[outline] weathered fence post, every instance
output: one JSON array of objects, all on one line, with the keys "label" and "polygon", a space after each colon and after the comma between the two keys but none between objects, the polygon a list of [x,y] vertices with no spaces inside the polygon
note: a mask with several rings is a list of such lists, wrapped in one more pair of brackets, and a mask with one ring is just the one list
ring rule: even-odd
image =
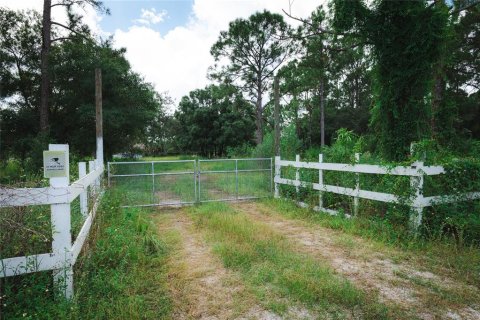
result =
[{"label": "weathered fence post", "polygon": [[412,207],[412,211],[410,215],[410,224],[413,232],[417,232],[422,223],[422,219],[424,203],[423,198],[423,187],[424,183],[423,168],[424,164],[423,161],[417,161],[412,164],[412,168],[417,170],[417,176],[411,176],[410,180],[410,184],[411,188],[415,190],[415,193]]},{"label": "weathered fence post", "polygon": [[274,195],[275,198],[279,198],[280,197],[279,190],[279,184],[275,181],[278,177],[279,179],[281,174],[280,160],[280,156],[275,156],[275,169],[274,180],[274,184],[275,188]]},{"label": "weathered fence post", "polygon": [[[51,207],[52,242],[52,253],[56,256],[59,267],[53,271],[54,284],[59,293],[63,295],[68,299],[72,298],[73,294],[73,269],[71,265],[71,250],[72,246],[71,227],[70,203],[52,204]],[[62,151],[66,152],[65,161],[66,177],[56,177],[50,178],[50,186],[54,188],[65,188],[69,186],[69,145],[49,144],[49,151]]]},{"label": "weathered fence post", "polygon": [[[88,196],[87,191],[85,191],[80,194],[80,207],[82,216],[85,218],[88,216]],[[79,179],[80,179],[86,176],[86,163],[84,162],[80,162],[78,163],[79,171]]]},{"label": "weathered fence post", "polygon": [[[319,169],[319,186],[321,190],[319,192],[319,205],[318,209],[320,212],[323,208],[323,190],[322,192],[324,186],[323,179],[323,170],[321,169]],[[319,163],[323,163],[323,154],[319,154]]]},{"label": "weathered fence post", "polygon": [[[358,195],[360,190],[360,184],[359,173],[356,173],[355,176],[355,194],[353,204],[353,208],[354,216],[357,216],[358,214],[359,203],[359,199]],[[355,163],[358,164],[360,159],[360,155],[359,153],[355,153]]]},{"label": "weathered fence post", "polygon": [[296,157],[296,164],[295,162],[296,170],[295,180],[296,190],[297,197],[298,199],[300,189],[299,185],[300,181],[300,168],[299,170],[300,162],[300,155],[297,154]]},{"label": "weathered fence post", "polygon": [[[91,186],[90,189],[90,196],[94,197],[98,190],[97,191],[97,186],[95,181]],[[89,161],[88,165],[89,173],[94,171],[95,169],[95,161]]]}]

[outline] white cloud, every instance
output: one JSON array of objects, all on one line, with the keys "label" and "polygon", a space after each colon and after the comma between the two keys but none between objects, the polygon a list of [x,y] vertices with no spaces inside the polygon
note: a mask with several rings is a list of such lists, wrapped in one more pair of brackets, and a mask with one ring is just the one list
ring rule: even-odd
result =
[{"label": "white cloud", "polygon": [[[93,33],[97,35],[105,36],[106,34],[101,30],[100,26],[100,22],[102,17],[95,9],[88,5],[83,8],[78,6],[74,7],[74,12],[79,14],[83,16],[82,22],[89,26]],[[15,10],[23,10],[32,9],[37,11],[41,13],[43,12],[43,1],[39,0],[0,0],[0,7],[3,7]],[[65,8],[61,6],[57,6],[52,8],[52,20],[56,21],[60,23],[66,23],[68,19]]]},{"label": "white cloud", "polygon": [[[168,14],[164,11],[157,12],[155,9],[143,10],[137,25],[134,25],[127,29],[114,31],[115,46],[128,48],[126,55],[134,70],[145,76],[146,80],[152,83],[159,92],[168,91],[173,98],[178,102],[181,97],[192,90],[203,87],[209,83],[206,77],[208,67],[213,64],[213,59],[210,55],[210,48],[217,39],[221,30],[227,30],[229,22],[239,17],[246,18],[255,12],[266,9],[283,15],[282,9],[289,11],[289,0],[194,0],[190,20],[186,25],[177,27],[163,35],[153,29],[152,25],[162,22]],[[326,0],[295,0],[290,12],[297,17],[308,17],[314,9]],[[77,9],[84,15],[84,22],[97,34],[103,36],[107,35],[99,26],[102,17],[93,8],[86,6],[85,9]],[[43,0],[0,0],[0,6],[16,9],[25,9],[30,8],[42,11]],[[60,21],[66,21],[65,10],[57,6],[52,13],[53,17]],[[297,25],[297,21],[287,18],[287,22]]]},{"label": "white cloud", "polygon": [[150,8],[152,9],[141,9],[142,13],[140,18],[132,21],[135,23],[139,23],[145,25],[157,24],[164,21],[164,20],[167,15],[167,11],[163,10],[157,13],[156,9],[154,8]]},{"label": "white cloud", "polygon": [[[210,54],[210,49],[222,30],[227,30],[229,22],[239,17],[246,18],[255,12],[266,9],[274,12],[283,14],[282,9],[289,11],[289,0],[195,0],[193,5],[191,19],[185,26],[179,26],[163,35],[147,26],[133,26],[126,30],[115,30],[114,37],[117,47],[124,47],[128,49],[126,55],[134,70],[144,75],[147,81],[152,82],[158,91],[168,91],[177,102],[190,91],[208,84],[206,76],[208,67],[213,64],[213,59]],[[291,13],[296,16],[303,17],[309,16],[314,9],[321,4],[318,0],[298,0],[293,3]],[[296,25],[298,22],[285,18],[288,22]]]}]

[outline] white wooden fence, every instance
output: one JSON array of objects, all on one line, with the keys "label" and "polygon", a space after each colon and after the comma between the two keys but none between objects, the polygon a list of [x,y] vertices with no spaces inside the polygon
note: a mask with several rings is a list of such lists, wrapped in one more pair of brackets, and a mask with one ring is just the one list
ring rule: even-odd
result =
[{"label": "white wooden fence", "polygon": [[[422,218],[423,208],[427,207],[440,203],[448,203],[458,201],[458,197],[451,195],[445,195],[424,197],[423,192],[424,180],[424,176],[440,175],[445,173],[444,167],[438,166],[424,166],[424,162],[415,162],[410,166],[385,167],[380,165],[358,164],[327,163],[323,162],[323,155],[320,153],[318,162],[301,162],[298,154],[295,161],[291,161],[283,160],[279,157],[275,157],[275,174],[274,178],[275,188],[275,197],[280,197],[279,188],[280,184],[295,186],[298,194],[300,187],[308,187],[320,191],[318,206],[314,207],[315,210],[323,211],[333,214],[337,214],[337,211],[325,208],[324,209],[322,193],[329,192],[353,197],[353,215],[358,214],[359,198],[373,200],[390,203],[400,203],[401,199],[397,195],[381,192],[362,190],[359,177],[359,174],[372,174],[406,176],[410,176],[410,185],[415,191],[414,199],[411,204],[413,214],[410,217],[411,226],[416,230],[422,223]],[[351,188],[324,184],[323,171],[332,171],[356,173],[356,183],[355,188]],[[300,181],[300,168],[313,169],[318,170],[319,178],[319,183],[312,183]],[[287,167],[290,166],[296,168],[296,176],[294,180],[281,177],[281,167]],[[480,192],[474,192],[463,194],[462,198],[468,200],[480,199]],[[360,155],[356,153],[355,158],[358,163]]]},{"label": "white wooden fence", "polygon": [[[89,233],[99,203],[100,185],[100,179],[104,170],[103,165],[100,161],[90,161],[88,175],[85,162],[79,162],[79,180],[69,184],[69,177],[55,178],[50,178],[50,187],[42,188],[0,189],[0,207],[10,207],[44,205],[51,205],[52,245],[52,251],[48,253],[19,257],[7,258],[0,261],[0,277],[7,277],[36,272],[52,270],[55,285],[68,300],[73,294],[73,267]],[[72,245],[70,203],[80,196],[80,210],[85,219],[82,227],[73,244]],[[68,145],[56,145],[52,144],[48,146],[50,151],[67,151],[68,156]],[[88,212],[88,196],[95,198],[92,210]],[[67,172],[69,167],[67,158]]]}]

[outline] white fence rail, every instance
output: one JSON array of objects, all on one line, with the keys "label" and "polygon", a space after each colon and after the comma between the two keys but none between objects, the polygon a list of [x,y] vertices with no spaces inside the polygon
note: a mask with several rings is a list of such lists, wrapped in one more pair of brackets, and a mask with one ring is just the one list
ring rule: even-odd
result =
[{"label": "white fence rail", "polygon": [[[377,165],[357,164],[327,163],[323,162],[323,155],[320,153],[318,162],[301,162],[298,154],[295,161],[291,161],[283,160],[279,157],[275,157],[275,175],[274,179],[275,187],[275,197],[280,197],[279,186],[280,184],[295,186],[297,194],[300,187],[309,187],[320,192],[319,197],[319,205],[313,209],[336,214],[337,212],[330,209],[324,208],[322,193],[327,192],[353,197],[353,215],[358,214],[359,198],[390,203],[398,203],[401,201],[397,195],[381,192],[362,190],[360,184],[359,174],[372,174],[406,176],[410,177],[410,186],[415,189],[415,195],[411,205],[413,213],[410,219],[413,228],[416,229],[422,224],[422,218],[423,208],[427,207],[440,203],[446,203],[458,201],[458,197],[451,195],[424,197],[423,194],[424,176],[438,175],[446,173],[442,166],[424,166],[424,162],[416,162],[409,166],[386,167]],[[324,184],[323,175],[323,171],[332,171],[356,173],[355,188],[351,188],[332,185]],[[299,172],[300,168],[319,170],[319,183],[312,183],[301,181]],[[296,175],[295,179],[287,179],[281,177],[281,167],[291,167],[296,168]],[[480,199],[480,192],[471,192],[473,193],[464,194],[462,198],[470,200]],[[358,163],[360,155],[356,154],[355,158]]]},{"label": "white fence rail", "polygon": [[[104,170],[103,164],[98,161],[89,161],[89,173],[86,172],[86,163],[79,162],[79,179],[71,184],[69,182],[68,173],[66,177],[50,178],[50,188],[0,189],[0,207],[10,207],[44,205],[51,205],[52,251],[48,253],[19,257],[8,258],[0,260],[0,278],[36,272],[52,270],[55,285],[67,299],[73,296],[73,267],[80,252],[87,238],[98,207],[100,190],[100,179]],[[80,210],[85,219],[84,224],[72,245],[70,203],[80,196]],[[68,151],[68,145],[56,145],[50,144],[49,151]],[[88,197],[92,197],[96,200],[90,212],[88,212]],[[67,173],[68,171],[68,158],[67,160]],[[90,186],[90,192],[87,191]]]}]

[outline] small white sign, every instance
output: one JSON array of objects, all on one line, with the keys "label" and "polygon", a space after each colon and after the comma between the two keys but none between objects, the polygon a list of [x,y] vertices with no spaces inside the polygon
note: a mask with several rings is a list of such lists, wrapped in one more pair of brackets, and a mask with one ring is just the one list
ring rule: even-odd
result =
[{"label": "small white sign", "polygon": [[44,175],[45,178],[63,177],[67,177],[68,172],[67,171],[67,159],[68,155],[66,151],[43,151]]}]

